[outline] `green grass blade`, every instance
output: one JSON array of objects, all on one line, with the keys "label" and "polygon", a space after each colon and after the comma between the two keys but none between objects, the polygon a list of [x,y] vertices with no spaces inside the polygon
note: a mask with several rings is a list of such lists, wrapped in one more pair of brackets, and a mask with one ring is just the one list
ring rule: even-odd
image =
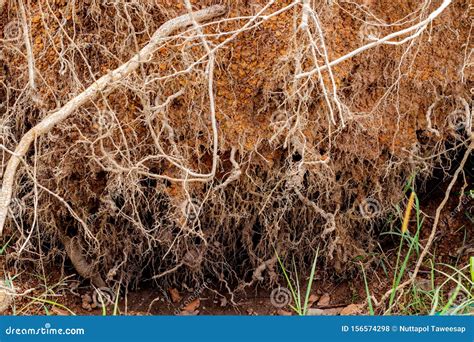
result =
[{"label": "green grass blade", "polygon": [[286,281],[288,286],[289,287],[292,294],[293,299],[296,306],[297,300],[296,293],[291,281],[281,260],[277,252],[275,251],[279,265],[282,270]]},{"label": "green grass blade", "polygon": [[308,310],[308,304],[314,278],[316,266],[317,261],[319,253],[319,246],[318,246],[314,260],[312,266],[310,276],[307,287],[303,310],[303,315],[306,315]]},{"label": "green grass blade", "polygon": [[459,278],[459,282],[456,287],[454,291],[451,296],[450,296],[448,301],[443,308],[440,313],[441,315],[445,315],[449,310],[453,304],[457,297],[459,293],[461,288],[461,283],[460,285],[461,280]]},{"label": "green grass blade", "polygon": [[418,230],[414,238],[411,243],[408,251],[399,270],[397,270],[401,254],[401,249],[402,243],[401,241],[400,246],[397,258],[397,264],[395,270],[396,270],[394,280],[394,282],[392,286],[392,292],[390,297],[389,306],[390,309],[392,305],[396,294],[396,289],[400,283],[404,275],[407,268],[408,262],[412,254],[412,252],[416,244],[418,244],[420,230]]},{"label": "green grass blade", "polygon": [[72,315],[76,316],[76,314],[71,310],[67,307],[63,305],[53,301],[45,299],[33,297],[27,296],[26,297],[36,302],[39,302],[49,304],[65,310],[69,312]]},{"label": "green grass blade", "polygon": [[432,308],[430,313],[428,314],[431,315],[435,315],[439,304],[440,294],[441,287],[438,287],[435,291],[432,302]]},{"label": "green grass blade", "polygon": [[301,290],[299,280],[299,274],[298,274],[296,265],[294,257],[292,259],[294,271],[295,273],[295,277],[297,292],[297,299],[296,297],[297,303],[296,303],[298,310],[298,315],[303,315],[301,301]]},{"label": "green grass blade", "polygon": [[116,293],[114,306],[113,311],[113,316],[117,316],[119,311],[119,307],[118,305],[120,294],[120,283],[119,285]]},{"label": "green grass blade", "polygon": [[392,290],[389,301],[389,308],[391,308],[396,294],[396,289],[398,285],[397,283],[397,279],[398,269],[400,261],[401,254],[403,242],[403,239],[401,239],[397,255],[397,259],[395,267],[395,271],[392,286]]},{"label": "green grass blade", "polygon": [[474,284],[474,256],[470,256],[470,272],[471,280]]},{"label": "green grass blade", "polygon": [[372,316],[374,315],[374,311],[372,303],[370,291],[369,289],[367,280],[364,268],[362,264],[362,263],[360,264],[362,269],[366,293],[368,306],[370,315]]},{"label": "green grass blade", "polygon": [[14,235],[12,235],[9,240],[5,243],[5,245],[0,248],[0,255],[2,255],[5,251],[12,239],[13,239]]}]

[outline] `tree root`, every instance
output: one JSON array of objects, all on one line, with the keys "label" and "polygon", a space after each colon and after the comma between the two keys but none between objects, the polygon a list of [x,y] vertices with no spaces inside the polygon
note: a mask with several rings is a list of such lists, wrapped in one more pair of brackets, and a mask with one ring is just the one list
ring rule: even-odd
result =
[{"label": "tree root", "polygon": [[148,61],[155,51],[158,44],[176,30],[184,28],[190,25],[195,21],[202,22],[216,17],[225,13],[226,7],[220,5],[216,5],[206,9],[189,14],[184,15],[168,21],[161,26],[154,34],[150,42],[128,61],[116,69],[103,76],[81,93],[69,101],[60,109],[53,112],[31,129],[23,136],[13,154],[11,155],[4,173],[2,187],[0,191],[0,236],[1,236],[8,212],[8,208],[11,200],[16,171],[22,158],[25,156],[34,140],[38,137],[48,132],[58,124],[66,119],[83,105],[96,97],[105,91],[109,91],[123,79],[134,71],[144,62]]},{"label": "tree root", "polygon": [[106,283],[102,278],[99,272],[94,269],[95,267],[88,262],[82,253],[82,248],[79,242],[77,236],[72,238],[62,235],[61,238],[62,243],[64,244],[65,250],[73,265],[78,274],[82,277],[86,279],[90,279],[93,285],[99,288],[106,287]]}]

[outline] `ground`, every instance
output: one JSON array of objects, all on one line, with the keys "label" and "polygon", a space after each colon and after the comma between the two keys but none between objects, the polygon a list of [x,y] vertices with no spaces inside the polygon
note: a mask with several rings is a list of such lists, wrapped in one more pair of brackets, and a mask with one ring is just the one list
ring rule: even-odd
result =
[{"label": "ground", "polygon": [[[311,267],[316,259],[310,313],[401,314],[471,312],[474,298],[473,219],[473,94],[474,89],[471,10],[468,1],[369,0],[341,1],[240,0],[146,1],[51,1],[21,2],[0,0],[0,130],[2,182],[0,197],[0,280],[5,279],[0,299],[9,314],[293,314],[291,306],[278,303],[292,298],[291,286],[311,282]],[[103,309],[96,288],[118,299]],[[169,33],[166,25],[179,25]]]},{"label": "ground", "polygon": [[[44,272],[30,268],[16,276],[14,282],[17,293],[27,293],[26,297],[15,298],[12,307],[4,314],[15,314],[92,315],[114,314],[137,315],[295,315],[288,305],[274,305],[271,293],[266,286],[255,286],[242,292],[229,294],[225,288],[216,286],[216,281],[209,278],[202,284],[163,285],[158,287],[150,281],[143,282],[139,287],[125,292],[122,288],[117,304],[109,302],[105,309],[93,304],[94,291],[89,282],[79,277],[69,265],[64,273],[57,267],[48,265]],[[430,256],[421,271],[413,288],[418,291],[405,291],[398,304],[398,314],[414,314],[425,313],[432,308],[431,300],[433,293],[446,279],[445,275],[453,275],[453,269],[445,265],[450,265],[457,269],[469,264],[469,259],[474,253],[474,217],[473,194],[460,203],[458,190],[454,191],[442,216],[442,223]],[[367,295],[363,278],[359,271],[342,277],[318,270],[312,289],[311,305],[314,314],[368,314]],[[370,270],[368,276],[369,292],[378,299],[392,287],[393,269],[397,254],[398,237],[380,237],[381,250],[370,260],[357,260]],[[423,213],[427,215],[429,221],[433,217],[446,189],[446,182],[439,179],[433,179],[425,194],[419,195]],[[442,291],[446,297],[456,288],[457,283],[453,281],[443,287]],[[0,259],[0,277],[6,278],[4,259]],[[465,171],[471,183],[474,175],[471,163]],[[426,241],[430,231],[426,228],[421,233],[420,244]],[[438,274],[433,277],[434,288],[431,284],[432,270],[429,263],[435,264]],[[413,269],[416,258],[411,258],[407,269]],[[287,287],[283,278],[278,286]],[[2,253],[9,253],[8,246]],[[307,277],[302,277],[301,282],[307,281]],[[412,295],[421,290],[418,297]],[[472,306],[466,313],[473,312]],[[458,181],[457,190],[461,187]]]}]

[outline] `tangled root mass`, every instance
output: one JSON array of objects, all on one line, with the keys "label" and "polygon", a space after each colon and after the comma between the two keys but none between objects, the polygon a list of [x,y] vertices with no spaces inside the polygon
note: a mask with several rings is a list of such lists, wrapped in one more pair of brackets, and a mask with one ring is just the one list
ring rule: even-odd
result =
[{"label": "tangled root mass", "polygon": [[[452,2],[424,28],[375,46],[327,68],[328,63],[363,46],[426,20],[443,1],[252,1],[228,1],[226,14],[205,23],[196,23],[163,40],[151,58],[109,90],[81,107],[49,133],[38,137],[18,170],[5,235],[16,234],[14,258],[35,259],[41,256],[53,257],[64,249],[79,273],[101,287],[106,282],[120,281],[132,285],[143,279],[167,280],[200,279],[209,274],[224,282],[275,281],[275,250],[302,263],[313,256],[317,247],[326,266],[339,272],[349,269],[353,258],[373,252],[377,224],[404,199],[403,187],[413,174],[423,181],[437,168],[449,169],[453,154],[463,147],[472,129],[472,66],[468,1]],[[70,2],[42,0],[28,3],[22,11],[15,1],[5,1],[0,12],[0,31],[4,35],[1,46],[0,79],[2,164],[3,170],[20,138],[34,125],[73,98],[100,77],[126,62],[148,42],[161,24],[188,11],[209,7],[214,1],[97,1]]]}]

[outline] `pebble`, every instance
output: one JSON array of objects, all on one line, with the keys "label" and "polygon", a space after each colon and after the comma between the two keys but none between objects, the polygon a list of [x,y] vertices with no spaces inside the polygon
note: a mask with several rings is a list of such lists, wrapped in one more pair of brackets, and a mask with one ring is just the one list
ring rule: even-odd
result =
[{"label": "pebble", "polygon": [[5,280],[0,280],[0,314],[4,313],[10,306],[13,301],[14,296],[13,295],[13,291]]},{"label": "pebble", "polygon": [[319,309],[311,308],[309,309],[308,310],[307,315],[312,316],[328,316],[339,315],[342,310],[342,308],[337,308],[323,309]]}]

